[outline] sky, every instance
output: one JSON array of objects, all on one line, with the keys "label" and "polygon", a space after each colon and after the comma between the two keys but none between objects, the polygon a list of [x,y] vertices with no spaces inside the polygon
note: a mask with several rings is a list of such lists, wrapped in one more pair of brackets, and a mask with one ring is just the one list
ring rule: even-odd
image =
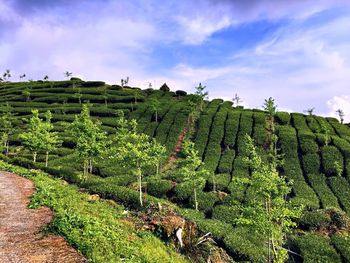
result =
[{"label": "sky", "polygon": [[274,97],[278,110],[302,112],[313,107],[315,115],[336,116],[336,109],[344,110],[346,122],[350,122],[350,2],[346,0],[196,0],[188,1],[166,0],[23,0],[0,0],[0,73],[10,68],[13,81],[18,81],[20,75],[25,73],[28,79],[41,79],[47,74],[52,81],[64,79],[63,72],[68,71],[85,80],[103,80],[110,84],[120,84],[120,79],[129,76],[131,86],[147,88],[151,82],[155,89],[166,82],[172,90],[185,90],[192,93],[199,82],[206,86],[210,99],[219,98],[231,100],[237,93],[245,107],[262,108],[265,98]]}]

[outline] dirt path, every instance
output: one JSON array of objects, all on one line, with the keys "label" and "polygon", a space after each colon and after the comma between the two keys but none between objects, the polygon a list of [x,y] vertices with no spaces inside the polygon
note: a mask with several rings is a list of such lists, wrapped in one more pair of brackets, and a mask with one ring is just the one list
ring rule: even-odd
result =
[{"label": "dirt path", "polygon": [[179,154],[182,149],[182,145],[184,140],[187,133],[187,129],[185,127],[181,132],[179,136],[178,135],[178,140],[175,147],[174,151],[171,154],[168,160],[167,161],[166,165],[164,166],[162,170],[163,172],[168,170],[172,169],[173,164],[174,164],[177,159],[177,155]]},{"label": "dirt path", "polygon": [[53,263],[51,262],[70,263],[87,262],[84,257],[68,245],[62,237],[52,235],[44,236],[39,231],[48,223],[52,220],[53,214],[51,210],[47,208],[33,209],[28,209],[27,206],[29,201],[29,197],[34,193],[35,189],[33,183],[29,180],[11,173],[5,172],[0,172],[0,263]]}]

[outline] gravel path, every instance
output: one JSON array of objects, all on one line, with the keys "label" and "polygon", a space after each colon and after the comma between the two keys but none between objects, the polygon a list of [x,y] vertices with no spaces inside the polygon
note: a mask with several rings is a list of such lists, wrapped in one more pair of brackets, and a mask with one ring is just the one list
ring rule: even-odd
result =
[{"label": "gravel path", "polygon": [[43,236],[39,231],[53,219],[53,213],[49,208],[31,209],[27,208],[30,196],[35,192],[34,184],[29,180],[14,174],[6,172],[0,172],[0,263],[52,263],[50,262],[70,263],[87,262],[84,257],[68,245],[62,237],[53,235],[47,235]]}]

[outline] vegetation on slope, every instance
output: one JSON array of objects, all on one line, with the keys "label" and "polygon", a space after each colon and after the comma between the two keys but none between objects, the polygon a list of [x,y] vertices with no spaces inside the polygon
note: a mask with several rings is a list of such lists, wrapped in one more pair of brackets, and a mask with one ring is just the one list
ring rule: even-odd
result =
[{"label": "vegetation on slope", "polygon": [[[85,187],[94,193],[119,201],[130,207],[140,209],[139,196],[135,186],[137,179],[132,172],[109,160],[96,158],[93,164],[93,175],[82,181],[79,176],[83,161],[73,150],[77,142],[69,131],[69,125],[81,111],[83,103],[90,103],[90,112],[92,119],[101,121],[101,130],[107,133],[107,139],[117,132],[118,126],[116,119],[117,110],[122,110],[126,118],[138,120],[138,130],[154,138],[160,143],[166,146],[167,156],[173,151],[180,133],[191,123],[194,127],[188,135],[194,142],[205,167],[209,172],[202,183],[194,185],[192,181],[184,182],[172,171],[154,178],[155,168],[145,170],[146,180],[142,181],[142,190],[144,194],[145,208],[152,203],[160,202],[159,196],[179,205],[178,211],[188,219],[196,223],[200,231],[204,233],[211,232],[214,239],[237,261],[244,260],[258,261],[263,244],[260,237],[252,234],[245,228],[237,227],[235,220],[238,215],[232,204],[239,202],[244,206],[250,198],[250,192],[245,185],[238,186],[234,182],[236,178],[245,179],[251,178],[251,170],[244,160],[246,147],[243,138],[247,134],[253,137],[258,146],[257,150],[265,161],[269,159],[267,152],[269,145],[268,112],[256,109],[251,110],[240,107],[232,107],[232,103],[216,99],[209,102],[200,100],[202,110],[193,123],[193,96],[180,92],[173,93],[167,90],[141,90],[128,87],[106,85],[102,82],[85,82],[76,80],[61,82],[4,83],[0,88],[0,94],[4,112],[8,101],[12,113],[17,114],[13,120],[13,124],[18,130],[9,134],[9,161],[25,166],[44,168],[45,152],[39,153],[36,165],[29,161],[31,153],[21,147],[21,141],[18,136],[26,127],[32,108],[37,108],[41,118],[48,109],[53,113],[53,130],[57,132],[63,145],[50,153],[47,171]],[[279,173],[293,183],[292,192],[287,197],[293,204],[305,206],[304,215],[308,216],[298,222],[301,229],[305,229],[306,233],[319,232],[322,237],[327,238],[327,242],[320,242],[321,249],[329,252],[329,259],[334,258],[333,253],[343,255],[343,241],[331,242],[328,239],[347,229],[347,224],[338,224],[336,218],[346,218],[344,212],[349,213],[348,193],[350,192],[350,127],[340,124],[336,119],[295,113],[275,112],[274,117],[278,154],[284,155],[284,163],[278,167]],[[290,239],[286,246],[307,260],[314,238],[301,238],[305,235],[304,230],[295,232],[300,238]],[[25,88],[30,89],[30,96],[22,93]],[[191,194],[196,188],[197,202]],[[308,226],[306,218],[311,220],[313,227]],[[161,160],[161,167],[165,164],[166,160]],[[300,256],[294,255],[296,260],[300,260]],[[194,210],[198,201],[198,211]],[[329,219],[325,224],[325,218]]]}]

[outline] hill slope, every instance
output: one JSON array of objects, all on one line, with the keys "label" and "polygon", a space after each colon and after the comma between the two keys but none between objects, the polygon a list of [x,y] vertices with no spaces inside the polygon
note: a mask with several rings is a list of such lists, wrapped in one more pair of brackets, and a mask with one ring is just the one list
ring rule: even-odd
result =
[{"label": "hill slope", "polygon": [[[116,110],[123,110],[127,117],[137,119],[139,131],[147,134],[166,146],[168,155],[172,153],[178,141],[179,135],[185,130],[191,106],[188,101],[191,95],[186,95],[182,92],[173,92],[158,90],[142,90],[114,85],[110,86],[102,82],[85,82],[76,79],[73,81],[53,82],[7,83],[0,86],[0,104],[10,103],[16,116],[16,125],[19,129],[11,138],[10,145],[11,155],[17,163],[25,166],[34,165],[30,162],[31,154],[20,148],[20,141],[17,135],[25,126],[33,108],[38,108],[40,113],[50,110],[53,114],[54,127],[63,142],[63,146],[52,153],[48,169],[51,173],[60,175],[106,197],[115,199],[132,207],[137,207],[137,194],[132,189],[136,178],[108,162],[101,160],[95,164],[94,174],[98,176],[81,183],[76,175],[82,169],[81,165],[73,151],[75,140],[66,128],[74,119],[74,115],[79,113],[83,102],[91,103],[91,115],[102,122],[102,128],[111,135],[116,131]],[[305,262],[333,262],[350,261],[349,250],[350,240],[337,230],[330,231],[336,223],[333,208],[340,209],[350,216],[350,127],[341,124],[335,119],[294,113],[278,112],[276,118],[279,150],[284,156],[284,163],[279,172],[294,182],[290,198],[294,203],[305,205],[307,210],[301,220],[300,229],[290,240],[289,247],[301,255],[294,258],[298,261],[303,258]],[[199,212],[193,211],[193,202],[189,193],[193,186],[173,177],[167,177],[161,180],[147,180],[148,199],[152,201],[154,197],[165,198],[178,205],[180,213],[196,223],[203,233],[211,232],[218,243],[237,261],[244,260],[259,261],[263,244],[259,237],[248,235],[244,229],[234,228],[232,223],[235,213],[230,207],[230,203],[235,200],[243,202],[249,194],[244,187],[239,189],[232,184],[232,177],[250,177],[249,168],[243,163],[243,135],[248,134],[254,138],[262,153],[266,143],[266,113],[258,109],[251,110],[232,106],[231,102],[215,99],[207,103],[196,124],[195,131],[191,136],[208,170],[215,172],[216,191],[212,191],[213,178],[207,178],[206,183],[200,186],[199,199]],[[152,98],[156,98],[161,102],[157,115],[152,107]],[[335,162],[343,169],[340,177],[335,168]],[[44,155],[39,155],[39,167],[44,161]]]}]

